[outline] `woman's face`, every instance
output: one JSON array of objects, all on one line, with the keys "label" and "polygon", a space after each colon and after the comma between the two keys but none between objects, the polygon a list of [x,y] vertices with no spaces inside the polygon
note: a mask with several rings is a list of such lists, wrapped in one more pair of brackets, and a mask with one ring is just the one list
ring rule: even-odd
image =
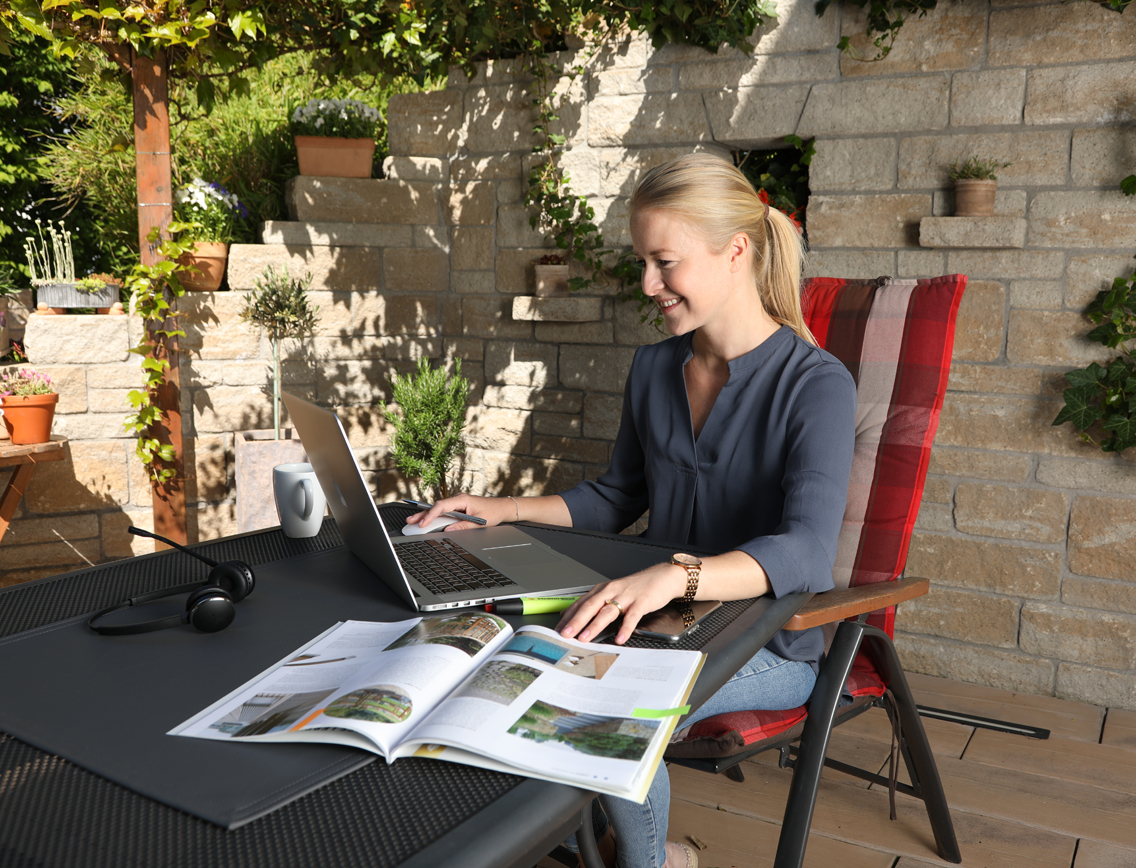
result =
[{"label": "woman's face", "polygon": [[735,237],[723,252],[715,253],[689,222],[676,214],[662,209],[649,209],[635,212],[631,219],[633,250],[638,260],[644,264],[643,292],[653,300],[662,314],[668,332],[674,335],[683,334],[698,328],[728,323],[738,299],[736,292],[740,275],[748,273],[747,238],[743,235]]}]

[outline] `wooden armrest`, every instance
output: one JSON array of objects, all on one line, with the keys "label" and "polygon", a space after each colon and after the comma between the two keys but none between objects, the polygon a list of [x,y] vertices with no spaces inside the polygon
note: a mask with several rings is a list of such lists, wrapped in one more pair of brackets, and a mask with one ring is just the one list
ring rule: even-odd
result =
[{"label": "wooden armrest", "polygon": [[814,595],[785,625],[784,629],[798,631],[842,620],[891,606],[926,594],[929,590],[929,578],[913,578],[886,582],[881,582]]}]

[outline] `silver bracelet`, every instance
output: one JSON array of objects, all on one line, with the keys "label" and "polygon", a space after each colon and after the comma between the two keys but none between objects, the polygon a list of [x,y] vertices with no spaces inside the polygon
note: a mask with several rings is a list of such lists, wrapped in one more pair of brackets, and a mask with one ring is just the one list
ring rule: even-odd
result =
[{"label": "silver bracelet", "polygon": [[516,517],[515,521],[520,521],[519,505],[515,498],[507,495],[507,496],[514,504],[516,512]]}]

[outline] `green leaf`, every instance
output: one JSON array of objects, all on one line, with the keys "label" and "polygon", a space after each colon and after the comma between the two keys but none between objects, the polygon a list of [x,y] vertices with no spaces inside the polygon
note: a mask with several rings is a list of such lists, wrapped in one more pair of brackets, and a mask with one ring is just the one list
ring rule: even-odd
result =
[{"label": "green leaf", "polygon": [[1090,403],[1085,389],[1072,388],[1064,391],[1065,405],[1054,420],[1052,425],[1058,425],[1068,421],[1072,422],[1075,428],[1079,430],[1085,430],[1102,416],[1100,408]]}]

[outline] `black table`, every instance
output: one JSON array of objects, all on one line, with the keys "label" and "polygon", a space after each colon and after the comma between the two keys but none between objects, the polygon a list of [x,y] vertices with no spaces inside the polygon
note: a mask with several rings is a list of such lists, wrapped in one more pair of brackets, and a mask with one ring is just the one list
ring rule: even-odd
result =
[{"label": "black table", "polygon": [[[136,793],[0,732],[0,866],[265,866],[364,865],[417,868],[451,865],[466,868],[529,868],[575,829],[593,794],[576,788],[432,760],[405,758],[392,765],[378,760],[236,830],[226,830]],[[180,551],[147,555],[0,590],[0,637],[99,609],[121,599],[181,583],[201,570],[200,564]],[[775,601],[768,598],[728,603],[703,628],[678,647],[699,648],[710,655],[690,699],[696,708],[739,668],[803,603],[807,594]],[[327,519],[318,537],[292,541],[276,530],[238,536],[201,545],[197,551],[217,560],[241,559],[255,566],[343,544],[333,520]],[[663,561],[673,549],[610,534],[586,534],[595,559],[588,566],[610,575],[610,546],[647,546]],[[530,525],[528,531],[583,561],[579,531]],[[384,519],[397,527],[408,510],[384,509]]]}]

